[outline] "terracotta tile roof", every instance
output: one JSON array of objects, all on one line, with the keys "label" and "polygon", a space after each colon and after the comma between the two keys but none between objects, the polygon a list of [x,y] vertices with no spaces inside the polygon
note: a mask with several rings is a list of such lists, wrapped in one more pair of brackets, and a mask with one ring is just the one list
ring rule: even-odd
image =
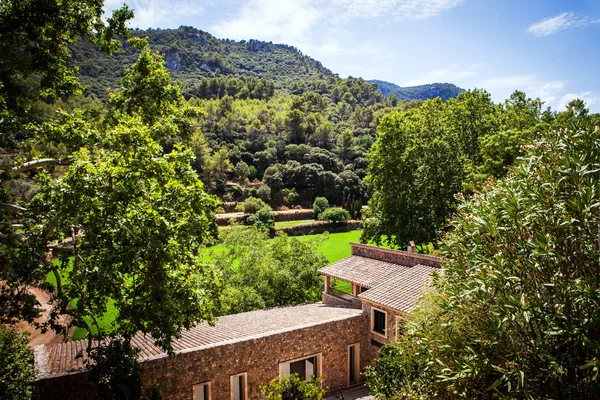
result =
[{"label": "terracotta tile roof", "polygon": [[431,273],[438,269],[434,267],[422,265],[417,265],[398,272],[392,276],[389,276],[377,285],[359,295],[361,299],[403,312],[410,312],[414,308],[417,301],[420,297]]},{"label": "terracotta tile roof", "polygon": [[360,256],[353,255],[339,261],[324,267],[319,270],[321,274],[326,275],[363,286],[363,287],[370,288],[392,276],[409,268],[407,266]]},{"label": "terracotta tile roof", "polygon": [[[362,316],[363,310],[329,307],[319,303],[267,309],[221,317],[217,321],[215,326],[211,327],[206,323],[202,323],[187,331],[182,332],[182,338],[174,340],[173,347],[176,353],[183,353],[276,334],[355,317]],[[77,372],[85,368],[85,357],[76,358],[76,355],[86,348],[87,341],[81,340],[52,345],[36,346],[35,352],[36,379],[42,379],[54,376]],[[152,344],[152,339],[139,334],[133,340],[134,345],[141,350],[140,361],[167,356],[164,352]]]}]

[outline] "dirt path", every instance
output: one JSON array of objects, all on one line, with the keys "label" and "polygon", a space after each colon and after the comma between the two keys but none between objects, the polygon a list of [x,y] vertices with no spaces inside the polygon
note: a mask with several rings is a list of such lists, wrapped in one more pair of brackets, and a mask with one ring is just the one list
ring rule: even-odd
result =
[{"label": "dirt path", "polygon": [[[37,329],[33,326],[25,322],[22,322],[16,325],[16,328],[30,334],[29,341],[30,346],[34,346],[44,344],[54,344],[70,340],[72,333],[71,329],[66,339],[65,336],[57,334],[52,330],[42,333],[40,329]],[[52,307],[48,303],[50,296],[47,292],[33,287],[30,292],[35,295],[43,310],[40,317],[35,320],[40,323],[46,320]]]}]

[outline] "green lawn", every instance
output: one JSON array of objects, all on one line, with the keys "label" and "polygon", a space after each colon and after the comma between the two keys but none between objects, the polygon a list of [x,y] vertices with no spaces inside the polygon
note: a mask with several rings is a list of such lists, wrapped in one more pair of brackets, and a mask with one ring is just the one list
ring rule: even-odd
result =
[{"label": "green lawn", "polygon": [[276,228],[283,227],[288,227],[300,225],[304,224],[308,224],[314,222],[314,220],[296,220],[292,221],[287,221],[275,222],[275,226]]}]

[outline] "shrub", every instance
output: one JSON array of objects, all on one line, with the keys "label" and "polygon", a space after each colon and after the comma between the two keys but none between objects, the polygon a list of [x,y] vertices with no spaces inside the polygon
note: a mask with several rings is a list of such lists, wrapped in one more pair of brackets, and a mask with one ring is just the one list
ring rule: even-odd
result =
[{"label": "shrub", "polygon": [[324,220],[339,224],[343,224],[347,223],[350,219],[350,215],[347,210],[335,208],[329,208],[320,214],[319,220]]},{"label": "shrub", "polygon": [[92,352],[91,357],[94,363],[89,372],[89,378],[98,391],[102,398],[109,399],[140,399],[142,392],[141,371],[138,360],[139,354],[139,350],[135,348],[126,340],[119,338],[112,338],[108,345],[97,348]]},{"label": "shrub", "polygon": [[352,199],[349,195],[348,198],[344,205],[344,209],[346,209],[349,213],[352,219],[354,219],[358,220],[362,218],[362,201],[359,199]]},{"label": "shrub", "polygon": [[253,225],[260,228],[273,228],[275,225],[275,216],[273,210],[269,206],[265,206],[252,215],[247,218],[246,223],[248,225]]},{"label": "shrub", "polygon": [[283,197],[283,199],[286,204],[287,205],[291,207],[295,205],[298,201],[300,197],[298,193],[297,193],[295,189],[283,189],[282,191]]},{"label": "shrub", "polygon": [[31,398],[33,390],[34,377],[33,360],[33,355],[28,343],[27,335],[12,330],[0,325],[0,397],[7,399],[24,399]]},{"label": "shrub", "polygon": [[268,385],[264,386],[261,385],[261,393],[264,400],[323,400],[325,395],[325,390],[320,387],[321,378],[312,377],[310,381],[306,381],[300,378],[298,374],[292,374],[289,378],[283,377],[272,379]]},{"label": "shrub", "polygon": [[261,184],[258,188],[257,193],[258,197],[266,203],[269,203],[271,199],[271,190],[267,185]]},{"label": "shrub", "polygon": [[319,215],[330,207],[327,198],[323,197],[316,197],[313,203],[313,217],[315,220],[319,218]]},{"label": "shrub", "polygon": [[254,214],[258,211],[268,206],[264,201],[258,198],[252,197],[250,197],[244,201],[242,205],[242,208],[245,214]]}]

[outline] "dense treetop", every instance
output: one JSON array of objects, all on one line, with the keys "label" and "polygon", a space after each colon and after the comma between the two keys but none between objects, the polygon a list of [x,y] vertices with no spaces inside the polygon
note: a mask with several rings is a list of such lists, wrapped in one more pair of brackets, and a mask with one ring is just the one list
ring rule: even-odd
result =
[{"label": "dense treetop", "polygon": [[450,83],[435,83],[409,87],[401,87],[393,83],[379,80],[369,80],[366,82],[377,84],[378,89],[386,96],[394,95],[399,101],[424,100],[440,97],[444,101],[455,97],[465,90]]}]

